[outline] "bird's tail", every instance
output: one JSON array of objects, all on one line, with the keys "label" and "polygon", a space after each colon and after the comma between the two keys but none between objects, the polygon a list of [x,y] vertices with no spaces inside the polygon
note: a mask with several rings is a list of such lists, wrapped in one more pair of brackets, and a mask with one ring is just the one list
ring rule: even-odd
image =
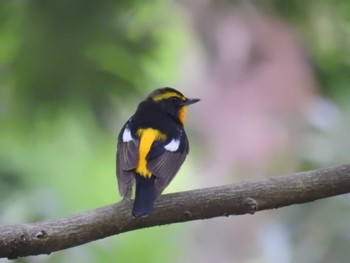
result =
[{"label": "bird's tail", "polygon": [[154,207],[155,195],[155,178],[153,175],[149,178],[146,178],[137,174],[135,174],[136,185],[136,189],[135,198],[133,206],[132,215],[135,217],[140,217],[149,215],[153,211]]}]

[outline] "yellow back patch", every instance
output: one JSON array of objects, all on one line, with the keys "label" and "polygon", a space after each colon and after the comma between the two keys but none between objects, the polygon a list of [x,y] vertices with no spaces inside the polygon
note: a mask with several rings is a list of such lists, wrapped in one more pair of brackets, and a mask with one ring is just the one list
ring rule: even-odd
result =
[{"label": "yellow back patch", "polygon": [[168,92],[167,92],[159,94],[153,96],[152,99],[155,101],[159,101],[173,97],[176,97],[182,100],[186,100],[187,99],[183,96],[175,92],[170,91]]},{"label": "yellow back patch", "polygon": [[141,129],[137,130],[137,134],[140,138],[139,149],[139,159],[138,164],[135,171],[142,176],[149,178],[152,176],[152,172],[147,169],[147,162],[146,157],[149,152],[154,141],[165,141],[166,139],[166,135],[162,133],[158,130],[150,128],[145,128],[147,129]]}]

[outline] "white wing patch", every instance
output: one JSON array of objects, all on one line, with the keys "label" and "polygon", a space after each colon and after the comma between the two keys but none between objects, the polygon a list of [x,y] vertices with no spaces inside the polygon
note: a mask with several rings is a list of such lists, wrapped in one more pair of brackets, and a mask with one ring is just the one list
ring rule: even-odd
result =
[{"label": "white wing patch", "polygon": [[132,138],[130,130],[126,127],[124,130],[122,137],[122,141],[124,142],[128,142],[133,140],[133,138]]},{"label": "white wing patch", "polygon": [[165,149],[171,152],[175,152],[179,147],[180,143],[180,140],[176,139],[172,139],[168,144],[164,146]]}]

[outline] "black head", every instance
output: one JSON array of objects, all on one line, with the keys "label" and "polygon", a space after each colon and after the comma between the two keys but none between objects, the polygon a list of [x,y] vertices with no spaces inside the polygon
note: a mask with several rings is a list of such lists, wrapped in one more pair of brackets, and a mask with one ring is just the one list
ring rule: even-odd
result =
[{"label": "black head", "polygon": [[180,92],[172,88],[166,87],[165,88],[161,88],[154,91],[148,96],[147,100],[149,100],[160,105],[167,113],[176,118],[184,125],[186,114],[186,110],[188,105],[195,103],[199,101],[199,99],[191,99],[187,98]]}]

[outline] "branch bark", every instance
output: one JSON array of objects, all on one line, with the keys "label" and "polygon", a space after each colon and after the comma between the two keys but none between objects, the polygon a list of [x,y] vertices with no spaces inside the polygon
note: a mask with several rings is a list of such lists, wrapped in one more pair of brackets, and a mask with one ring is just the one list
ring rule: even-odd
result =
[{"label": "branch bark", "polygon": [[131,208],[132,202],[122,202],[64,218],[42,222],[14,225],[0,226],[0,257],[14,258],[32,255],[46,254],[125,232],[148,227],[230,215],[253,214],[258,211],[303,203],[350,192],[350,164],[345,165],[276,177],[256,182],[246,182],[230,185],[189,191],[164,195],[156,202],[155,212],[148,217],[136,219],[131,217]]}]

